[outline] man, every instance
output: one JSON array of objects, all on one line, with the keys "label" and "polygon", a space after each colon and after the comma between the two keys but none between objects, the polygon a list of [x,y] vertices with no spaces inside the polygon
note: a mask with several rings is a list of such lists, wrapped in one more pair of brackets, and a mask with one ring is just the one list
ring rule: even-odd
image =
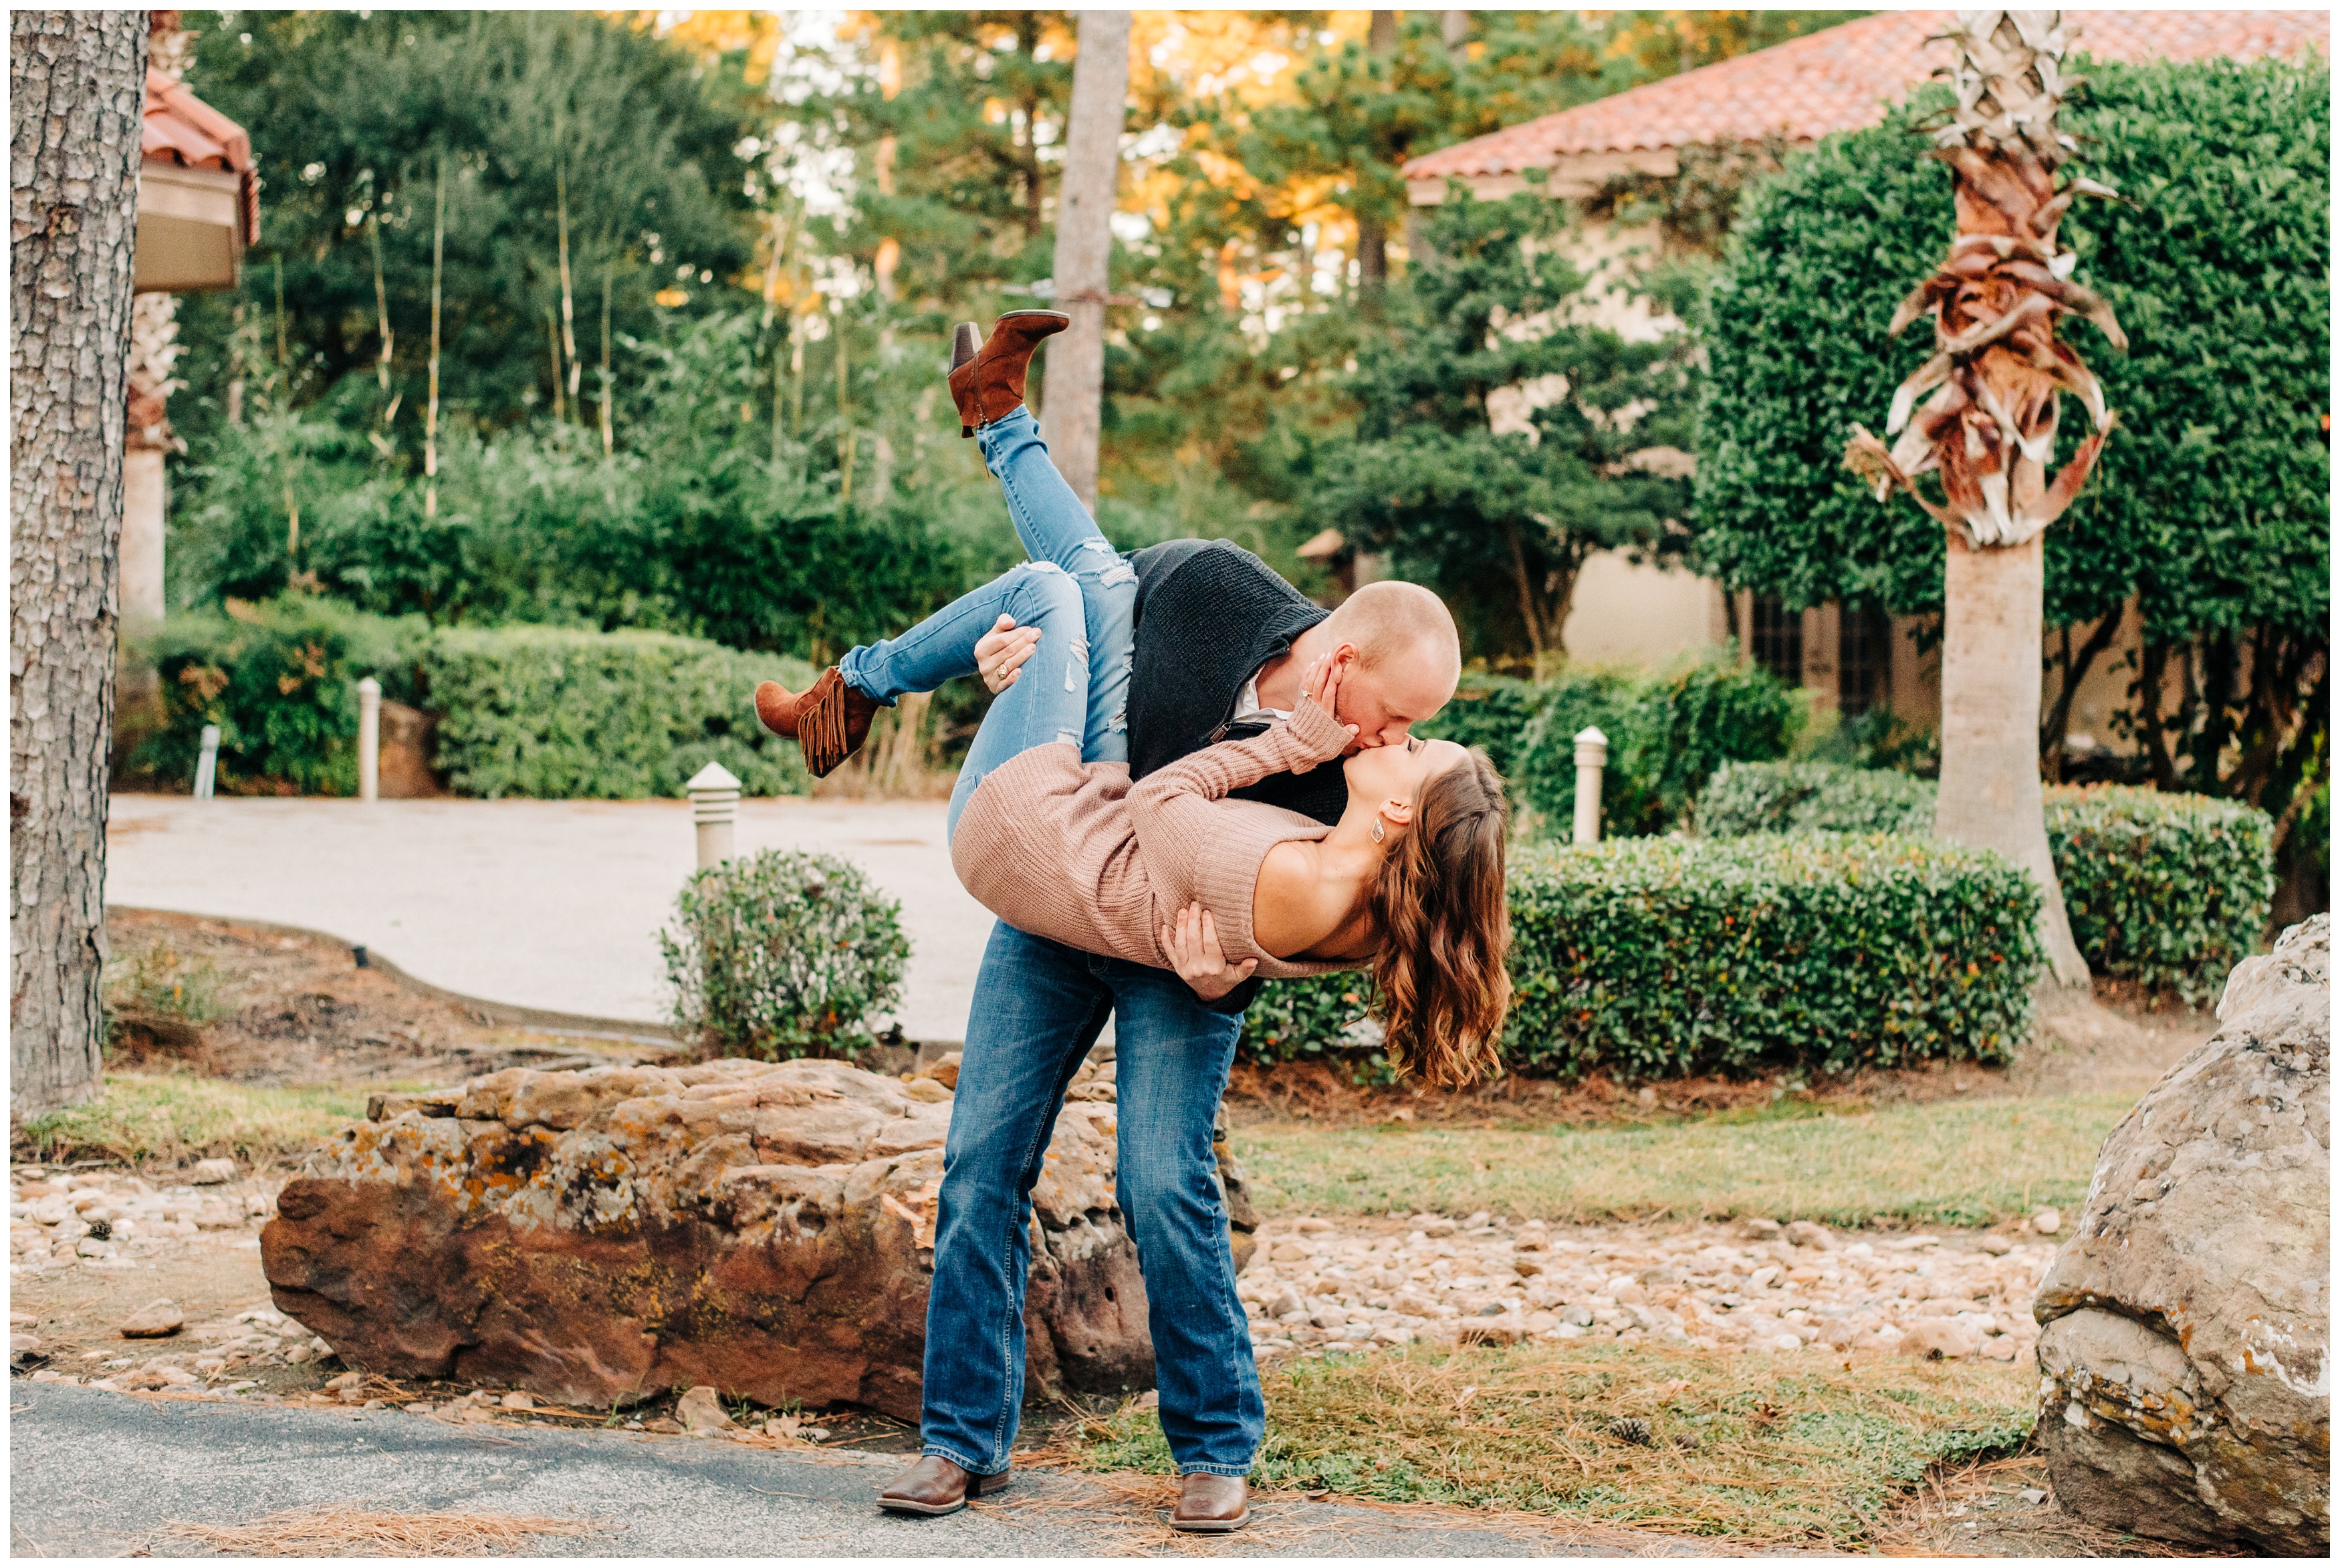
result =
[{"label": "man", "polygon": [[[1227,1238],[1210,1135],[1254,981],[1237,982],[1222,960],[1193,978],[1076,951],[997,922],[986,949],[957,1080],[940,1198],[924,1366],[923,1458],[882,1494],[881,1507],[902,1513],[942,1514],[1006,1484],[1025,1376],[1023,1299],[1030,1265],[1029,1200],[1067,1084],[1110,1016],[1116,1022],[1118,1200],[1145,1277],[1163,1425],[1183,1480],[1172,1526],[1198,1533],[1236,1530],[1249,1519],[1245,1482],[1264,1427],[1264,1405]],[[1217,741],[1258,733],[1293,708],[1308,671],[1328,658],[1343,669],[1335,717],[1358,728],[1353,749],[1398,744],[1450,700],[1459,677],[1459,646],[1451,616],[1430,591],[1403,582],[1369,585],[1328,616],[1250,553],[1226,541],[1178,540],[1138,551],[1135,646],[1127,715],[1134,780]],[[1346,801],[1339,769],[1273,776],[1240,793],[1334,823]],[[1036,635],[1004,627],[977,644],[977,663],[995,692],[1031,652]]]}]

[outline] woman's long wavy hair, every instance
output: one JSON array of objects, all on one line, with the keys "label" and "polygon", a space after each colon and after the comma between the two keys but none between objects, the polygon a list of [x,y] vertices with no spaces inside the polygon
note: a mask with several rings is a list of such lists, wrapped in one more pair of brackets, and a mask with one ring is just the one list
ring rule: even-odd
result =
[{"label": "woman's long wavy hair", "polygon": [[1512,992],[1507,968],[1510,937],[1505,875],[1508,814],[1502,780],[1482,751],[1472,748],[1465,761],[1428,780],[1417,799],[1414,822],[1387,856],[1365,899],[1381,940],[1373,968],[1388,1048],[1403,1067],[1437,1088],[1464,1085],[1493,1068]]}]

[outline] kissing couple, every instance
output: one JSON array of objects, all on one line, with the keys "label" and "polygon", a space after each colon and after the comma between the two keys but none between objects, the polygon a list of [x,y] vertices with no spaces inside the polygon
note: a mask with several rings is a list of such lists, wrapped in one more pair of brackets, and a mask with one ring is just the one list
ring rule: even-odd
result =
[{"label": "kissing couple", "polygon": [[1461,671],[1456,628],[1434,594],[1399,581],[1367,585],[1329,614],[1229,541],[1174,540],[1122,556],[1055,468],[1025,399],[1026,366],[1041,340],[1070,324],[1060,311],[1013,311],[978,348],[973,324],[957,330],[948,385],[1030,558],[890,640],[854,648],[801,695],[767,681],[755,695],[761,724],[798,741],[810,771],[825,775],[860,745],[878,707],[974,674],[996,695],[950,796],[945,825],[954,868],[969,892],[997,916],[980,965],[946,1145],[923,1365],[922,1458],[880,1495],[887,1511],[940,1515],[1007,1484],[1023,1391],[1029,1201],[1067,1085],[1110,1016],[1116,1027],[1117,1201],[1144,1276],[1163,1428],[1182,1479],[1173,1527],[1215,1533],[1241,1528],[1265,1414],[1216,1178],[1212,1131],[1245,1010],[1263,980],[1370,968],[1389,1050],[1406,1070],[1441,1086],[1468,1080],[1492,1061],[1510,1001],[1503,784],[1482,752],[1411,735],[1451,699]]}]

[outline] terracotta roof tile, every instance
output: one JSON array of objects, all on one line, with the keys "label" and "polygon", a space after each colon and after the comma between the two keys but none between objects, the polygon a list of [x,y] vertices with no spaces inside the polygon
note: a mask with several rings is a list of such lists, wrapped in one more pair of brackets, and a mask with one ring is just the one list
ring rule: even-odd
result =
[{"label": "terracotta roof tile", "polygon": [[[1927,42],[1950,25],[1952,11],[1892,12],[1859,19],[1477,138],[1410,162],[1404,172],[1408,179],[1472,178],[1513,174],[1577,154],[1661,150],[1701,143],[1757,140],[1776,133],[1799,143],[1876,123],[1886,102],[1899,99],[1948,61],[1948,44]],[[2074,14],[2078,50],[2120,62],[2223,55],[2246,61],[2310,47],[2330,54],[2330,14],[2312,11],[2087,11]]]},{"label": "terracotta roof tile", "polygon": [[259,236],[256,170],[246,130],[203,102],[183,84],[151,68],[146,77],[146,99],[142,128],[142,153],[144,160],[239,173],[246,245],[257,243]]}]

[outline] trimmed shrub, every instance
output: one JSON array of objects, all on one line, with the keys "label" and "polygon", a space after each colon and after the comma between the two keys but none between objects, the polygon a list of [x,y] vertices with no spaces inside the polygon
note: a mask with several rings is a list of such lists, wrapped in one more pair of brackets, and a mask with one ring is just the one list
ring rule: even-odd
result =
[{"label": "trimmed shrub", "polygon": [[1892,835],[1802,834],[1712,841],[1670,839],[1550,850],[1521,858],[1512,885],[1516,1001],[1506,1056],[1518,1067],[1572,1078],[1597,1067],[1640,1078],[1798,1064],[1832,1072],[1936,1058],[2003,1060],[2029,1032],[2032,982],[2043,960],[2034,930],[2039,898],[2028,877],[1994,854]]},{"label": "trimmed shrub", "polygon": [[1931,836],[1937,796],[1936,784],[1902,773],[1814,763],[1728,764],[1715,772],[1698,803],[1695,825],[1701,837],[1724,838],[1763,833],[1815,831],[1878,832]]},{"label": "trimmed shrub", "polygon": [[1393,1061],[1378,1050],[1380,1028],[1366,1018],[1374,990],[1369,971],[1342,971],[1265,983],[1246,1011],[1237,1048],[1240,1059],[1271,1065],[1297,1060],[1316,1060],[1337,1063],[1345,1075],[1358,1084],[1386,1084],[1397,1080]]},{"label": "trimmed shrub", "polygon": [[812,1055],[855,1059],[877,1040],[868,1021],[897,1003],[910,945],[899,928],[899,902],[878,892],[856,865],[831,855],[767,850],[694,873],[678,897],[673,926],[657,933],[673,997],[671,1015],[679,1031],[710,1056],[749,1056],[772,1061]]},{"label": "trimmed shrub", "polygon": [[[1805,833],[1722,840],[1659,839],[1525,849],[1513,861],[1511,889],[1515,1005],[1503,1052],[1511,1070],[1572,1079],[1599,1069],[1633,1079],[1798,1066],[1831,1072],[1939,1058],[2003,1061],[2030,1031],[2032,983],[2043,962],[2035,930],[2039,896],[2029,878],[1995,854],[1900,836]],[[1340,1028],[1360,1011],[1344,994],[1363,991],[1362,976],[1331,975],[1264,987],[1244,1040],[1246,1056],[1266,1061],[1363,1053]]]},{"label": "trimmed shrub", "polygon": [[2076,942],[2096,972],[2167,991],[2196,1005],[2215,999],[2233,965],[2259,948],[2274,890],[2273,822],[2265,813],[2237,802],[2120,785],[2050,787],[2045,814],[2050,847]]},{"label": "trimmed shrub", "polygon": [[[2234,963],[2256,950],[2267,922],[2274,883],[2273,823],[2266,814],[2242,803],[2111,784],[2048,787],[2044,820],[2076,942],[2097,975],[2133,981],[2196,1003],[2214,998]],[[1896,773],[1813,764],[1759,764],[1720,769],[1699,804],[1698,830],[1710,838],[1776,831],[1888,831],[1929,835],[1938,790],[1935,783]]]},{"label": "trimmed shrub", "polygon": [[537,626],[439,631],[422,651],[421,670],[431,709],[440,714],[437,763],[458,793],[485,797],[628,798],[677,795],[690,776],[711,761],[739,776],[747,794],[807,794],[811,784],[795,744],[764,735],[752,712],[752,692],[760,679],[776,678],[799,690],[814,677],[808,665],[786,656],[743,653],[696,639],[649,632],[603,633]]},{"label": "trimmed shrub", "polygon": [[132,778],[166,787],[191,788],[205,725],[221,727],[214,786],[223,794],[313,794],[345,795],[356,793],[357,681],[372,674],[393,700],[411,699],[413,654],[427,631],[419,617],[395,620],[372,616],[320,597],[291,596],[257,604],[228,599],[224,612],[174,615],[141,642],[134,656],[152,661],[160,674],[160,717],[129,749],[124,771]]},{"label": "trimmed shrub", "polygon": [[1604,833],[1616,837],[1665,833],[1685,816],[1708,777],[1724,762],[1785,755],[1803,720],[1802,707],[1793,691],[1760,666],[1742,666],[1726,654],[1662,675],[1601,669],[1572,670],[1542,684],[1483,678],[1470,680],[1423,734],[1484,747],[1520,800],[1549,822],[1565,823],[1572,817],[1575,784],[1573,736],[1586,726],[1599,727],[1610,741],[1602,790]]}]

